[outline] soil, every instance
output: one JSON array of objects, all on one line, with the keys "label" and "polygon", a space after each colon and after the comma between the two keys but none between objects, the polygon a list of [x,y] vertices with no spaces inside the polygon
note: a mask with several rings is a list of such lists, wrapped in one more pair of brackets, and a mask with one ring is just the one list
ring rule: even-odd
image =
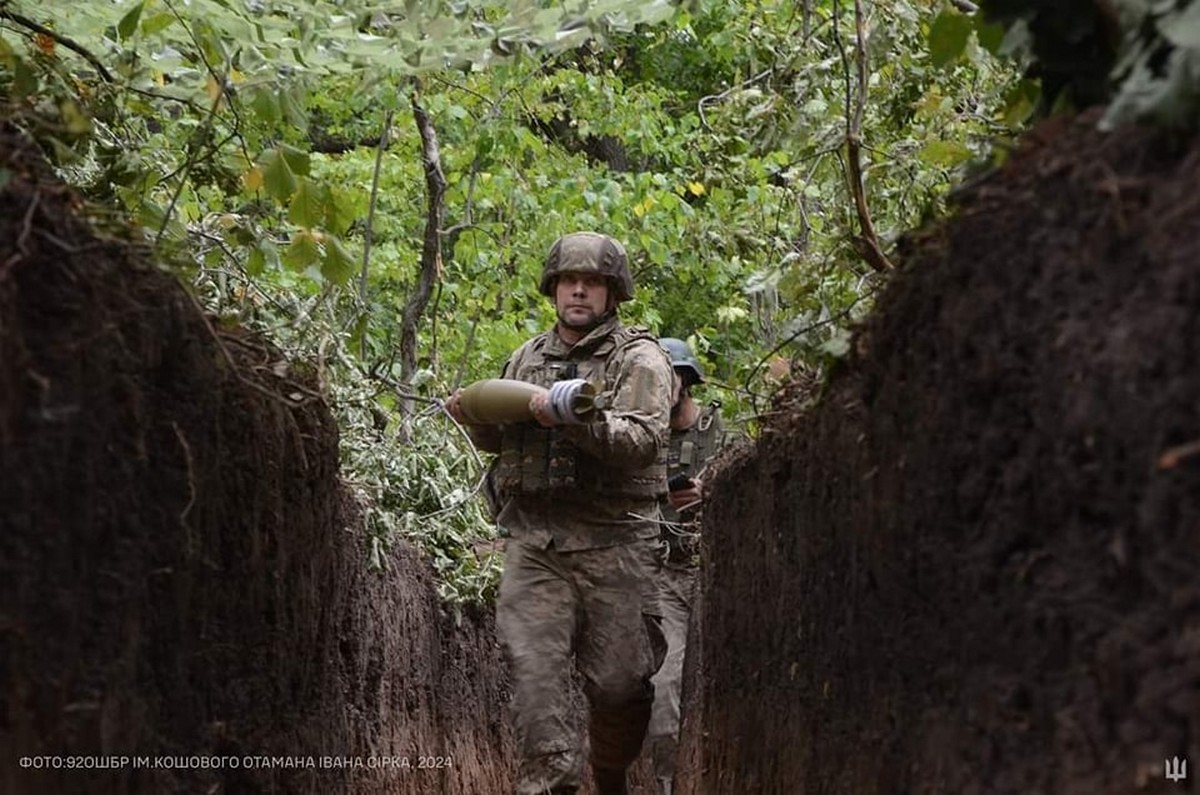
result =
[{"label": "soil", "polygon": [[[1002,168],[961,192],[953,217],[903,240],[896,273],[843,365],[812,407],[799,386],[780,399],[758,445],[729,459],[707,502],[702,587],[693,618],[679,793],[1109,793],[1189,791],[1163,779],[1164,758],[1200,759],[1200,201],[1200,144],[1138,129],[1100,135],[1094,114],[1043,124]],[[336,425],[314,379],[264,340],[203,315],[174,277],[157,269],[119,223],[99,234],[78,200],[10,128],[0,125],[0,760],[0,792],[510,792],[515,766],[504,671],[488,609],[451,617],[438,603],[428,562],[401,544],[384,576],[366,572],[363,530],[338,478]],[[104,755],[170,759],[170,766],[86,770],[23,768],[21,757],[84,758]],[[252,760],[250,767],[200,768],[187,760],[211,756]],[[404,758],[414,770],[375,770],[366,762]],[[650,791],[644,759],[633,776],[639,792]]]},{"label": "soil", "polygon": [[756,449],[728,463],[706,508],[703,591],[689,663],[681,793],[1112,793],[1192,791],[1195,772],[1179,784],[1164,780],[1164,759],[1200,760],[1200,343],[1200,143],[1136,128],[1102,135],[1093,113],[1046,123],[999,169],[961,193],[952,217],[903,241],[900,268],[815,409],[784,396]]},{"label": "soil", "polygon": [[[338,478],[337,429],[314,380],[265,341],[204,316],[174,277],[155,268],[127,232],[97,233],[78,199],[52,175],[39,153],[6,125],[0,127],[0,692],[0,792],[356,792],[498,792],[510,787],[513,749],[505,712],[508,687],[488,611],[468,611],[458,622],[441,608],[429,564],[403,544],[392,554],[386,575],[366,571],[365,539]],[[24,767],[20,758],[43,756],[67,765],[98,756],[130,758],[105,770]],[[208,756],[250,758],[250,764],[213,770],[194,761]],[[376,769],[372,760],[406,758],[412,769]],[[135,768],[137,756],[161,761]]]}]

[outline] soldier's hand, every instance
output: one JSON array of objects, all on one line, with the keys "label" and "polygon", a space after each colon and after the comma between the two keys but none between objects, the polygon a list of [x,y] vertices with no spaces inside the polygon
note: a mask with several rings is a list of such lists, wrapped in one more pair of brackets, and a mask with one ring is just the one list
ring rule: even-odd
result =
[{"label": "soldier's hand", "polygon": [[560,424],[549,407],[549,393],[534,394],[530,399],[529,408],[530,412],[535,420],[541,425],[548,428],[556,426]]},{"label": "soldier's hand", "polygon": [[460,424],[467,424],[468,422],[463,412],[461,402],[461,398],[462,388],[456,390],[445,402],[445,407],[448,413]]},{"label": "soldier's hand", "polygon": [[672,491],[668,492],[668,500],[671,506],[677,510],[681,510],[690,507],[694,507],[700,503],[703,499],[702,490],[702,482],[693,476],[690,486]]}]

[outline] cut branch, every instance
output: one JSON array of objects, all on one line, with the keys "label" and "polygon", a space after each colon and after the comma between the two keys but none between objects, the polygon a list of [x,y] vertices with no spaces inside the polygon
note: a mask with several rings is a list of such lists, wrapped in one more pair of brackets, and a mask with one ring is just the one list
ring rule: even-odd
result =
[{"label": "cut branch", "polygon": [[419,83],[412,96],[413,115],[420,135],[427,196],[427,212],[423,240],[420,272],[416,288],[405,305],[402,316],[400,348],[401,358],[401,382],[407,386],[416,370],[417,326],[432,294],[435,282],[440,278],[442,266],[441,231],[444,212],[444,196],[447,185],[442,169],[436,132],[428,115],[419,103]]}]

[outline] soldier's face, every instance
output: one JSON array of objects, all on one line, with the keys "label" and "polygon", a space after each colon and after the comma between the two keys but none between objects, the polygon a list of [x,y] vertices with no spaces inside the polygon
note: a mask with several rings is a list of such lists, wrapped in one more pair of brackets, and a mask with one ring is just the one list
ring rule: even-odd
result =
[{"label": "soldier's face", "polygon": [[606,278],[600,274],[567,272],[558,276],[555,291],[555,302],[558,319],[564,325],[570,328],[583,328],[594,324],[597,319],[605,313],[608,303],[608,284]]}]

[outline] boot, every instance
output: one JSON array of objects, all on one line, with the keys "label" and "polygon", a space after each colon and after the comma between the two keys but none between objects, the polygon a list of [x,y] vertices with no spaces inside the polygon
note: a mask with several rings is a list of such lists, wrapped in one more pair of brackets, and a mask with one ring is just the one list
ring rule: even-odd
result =
[{"label": "boot", "polygon": [[594,774],[598,795],[628,795],[628,790],[626,784],[626,771],[622,769],[595,769]]}]

